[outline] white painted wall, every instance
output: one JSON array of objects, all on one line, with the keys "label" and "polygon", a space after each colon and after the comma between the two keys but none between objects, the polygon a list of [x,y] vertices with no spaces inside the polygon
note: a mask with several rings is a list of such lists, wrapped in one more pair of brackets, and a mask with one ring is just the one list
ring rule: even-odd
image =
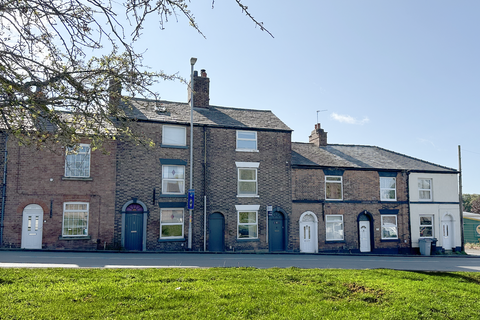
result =
[{"label": "white painted wall", "polygon": [[[458,192],[458,178],[456,174],[411,173],[409,177],[410,207],[410,216],[412,247],[419,247],[420,215],[433,215],[434,221],[434,237],[438,239],[437,246],[443,247],[442,238],[442,221],[448,215],[452,215],[454,227],[453,234],[453,247],[461,247],[461,236],[460,211],[458,203],[459,199]],[[432,201],[423,201],[419,200],[419,196],[418,179],[432,179]]]}]

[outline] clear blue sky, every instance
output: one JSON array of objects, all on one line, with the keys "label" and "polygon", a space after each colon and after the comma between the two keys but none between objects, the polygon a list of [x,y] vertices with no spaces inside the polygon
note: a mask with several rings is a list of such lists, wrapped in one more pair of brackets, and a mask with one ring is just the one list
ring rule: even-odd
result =
[{"label": "clear blue sky", "polygon": [[[318,113],[319,121],[328,134],[329,143],[373,145],[452,168],[458,168],[458,145],[462,145],[463,193],[480,193],[479,101],[480,87],[480,1],[454,1],[438,0],[404,1],[365,0],[357,1],[329,0],[290,1],[282,0],[243,0],[254,17],[273,33],[274,38],[259,30],[241,11],[233,0],[215,1],[215,8],[211,9],[211,1],[192,1],[191,8],[206,39],[189,26],[185,18],[171,18],[164,31],[152,20],[147,24],[137,49],[146,50],[144,62],[154,70],[161,70],[190,78],[190,57],[197,57],[196,70],[206,69],[210,80],[210,99],[212,105],[271,110],[293,130],[293,141],[306,142],[317,121],[317,110],[329,110]],[[160,83],[155,88],[164,100],[187,101],[187,87],[179,82]]]}]

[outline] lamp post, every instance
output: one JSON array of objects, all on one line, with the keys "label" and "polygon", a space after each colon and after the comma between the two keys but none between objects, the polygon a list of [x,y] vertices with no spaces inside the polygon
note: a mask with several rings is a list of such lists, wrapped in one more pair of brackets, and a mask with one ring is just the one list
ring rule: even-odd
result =
[{"label": "lamp post", "polygon": [[[189,184],[189,195],[193,188],[193,118],[194,96],[194,66],[197,60],[197,58],[192,57],[190,60],[191,67],[190,98],[190,161]],[[188,249],[191,250],[192,246],[192,218],[193,208],[189,205],[189,216],[188,239]]]}]

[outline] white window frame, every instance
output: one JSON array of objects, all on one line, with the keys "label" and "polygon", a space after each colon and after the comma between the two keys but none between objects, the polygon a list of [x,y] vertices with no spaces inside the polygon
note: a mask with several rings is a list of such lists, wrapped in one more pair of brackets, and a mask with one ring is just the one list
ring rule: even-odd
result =
[{"label": "white window frame", "polygon": [[[344,241],[344,220],[343,215],[326,215],[325,218],[325,233],[326,241]],[[329,224],[334,224],[339,222],[335,220],[333,221],[329,221],[328,222],[329,218],[333,218],[336,217],[341,217],[341,239],[329,238],[328,237],[328,232],[327,232]],[[334,235],[336,233],[334,232],[339,230],[336,230],[335,230],[334,226],[332,226],[332,231]]]},{"label": "white window frame", "polygon": [[[65,156],[65,177],[76,178],[89,178],[91,174],[90,169],[91,165],[91,151],[90,144],[79,144],[77,149],[68,147],[67,146]],[[84,166],[82,171],[86,174],[80,174],[76,175],[75,173],[76,163],[80,163]],[[73,159],[73,163],[74,167],[73,169],[69,170],[69,159]],[[81,151],[82,148],[87,148],[87,151]]]},{"label": "white window frame", "polygon": [[[184,230],[185,212],[184,208],[161,208],[160,211],[160,239],[180,239],[184,238]],[[162,212],[165,210],[177,210],[182,211],[182,222],[162,222]],[[162,236],[162,228],[163,226],[167,226],[170,225],[180,225],[181,227],[182,232],[181,236]]]},{"label": "white window frame", "polygon": [[[237,197],[259,197],[258,192],[258,171],[259,163],[257,162],[236,162],[237,172]],[[240,193],[240,186],[242,182],[248,182],[250,183],[255,182],[255,193],[247,193],[249,194],[244,193]],[[255,172],[255,179],[253,180],[240,180],[241,176],[240,171],[242,170],[251,170]]]},{"label": "white window frame", "polygon": [[[236,133],[236,151],[245,152],[258,152],[258,143],[257,136],[258,136],[256,131],[237,130]],[[243,148],[239,147],[239,141],[254,141],[255,143],[255,149]],[[250,133],[254,134],[254,138],[242,138],[238,135],[242,133]]]},{"label": "white window frame", "polygon": [[[342,201],[343,199],[343,177],[341,176],[325,176],[325,198],[326,200],[337,201]],[[340,184],[340,198],[328,198],[327,195],[327,185],[329,184]],[[332,180],[332,178],[336,179],[340,179],[338,180]]]},{"label": "white window frame", "polygon": [[[260,206],[261,205],[236,205],[237,215],[237,239],[242,240],[258,239],[259,232],[258,225],[258,213]],[[256,237],[240,237],[240,226],[255,226],[256,228]],[[245,213],[243,212],[255,213],[255,223],[241,223],[240,220],[240,213]]]},{"label": "white window frame", "polygon": [[[162,128],[162,146],[177,146],[182,147],[186,146],[186,128],[185,126],[167,125],[163,125]],[[178,130],[183,130],[182,136],[179,140],[183,140],[176,143],[177,142],[168,141],[168,136],[173,133],[168,133],[169,129]]]},{"label": "white window frame", "polygon": [[[397,199],[396,184],[396,177],[380,177],[380,197],[381,201],[396,201]],[[393,179],[393,180],[395,183],[395,184],[394,188],[388,188],[382,187],[382,180],[386,180],[384,179]],[[395,195],[394,199],[384,197],[384,192],[382,191],[391,191],[393,190]]]},{"label": "white window frame", "polygon": [[[184,165],[162,165],[162,194],[171,195],[180,195],[185,194],[185,174],[186,174]],[[180,179],[176,178],[166,178],[164,174],[165,171],[164,171],[166,167],[183,167],[183,178]],[[173,181],[182,182],[181,185],[180,192],[169,192],[165,191],[167,190],[165,183],[169,181]]]},{"label": "white window frame", "polygon": [[[398,232],[399,234],[398,225],[398,219],[397,215],[381,215],[381,239],[384,240],[394,240],[398,239]],[[396,237],[384,237],[384,218],[387,217],[395,217],[395,223],[396,233]]]},{"label": "white window frame", "polygon": [[[433,186],[433,180],[430,178],[419,178],[418,181],[419,199],[419,201],[424,201],[429,202],[433,200],[433,196],[432,192]],[[421,188],[421,181],[430,181],[430,188],[427,189]],[[421,197],[422,192],[428,192],[428,193],[430,197],[425,199]]]},{"label": "white window frame", "polygon": [[[79,237],[83,237],[88,236],[89,214],[89,203],[87,202],[64,202],[63,206],[62,225],[62,237],[73,237],[71,238]],[[87,220],[86,223],[86,227],[82,230],[84,230],[82,234],[66,234],[65,231],[66,225],[66,221],[65,217],[66,213],[77,213],[86,213]],[[69,205],[76,205],[74,204],[85,205],[86,205],[86,209],[66,209],[68,204]],[[73,220],[71,217],[69,220]]]},{"label": "white window frame", "polygon": [[[434,230],[435,232],[434,221],[434,215],[432,214],[422,214],[424,215],[419,215],[419,239],[423,239],[428,238],[426,239],[433,238],[434,238],[435,235]],[[432,235],[428,237],[424,237],[420,236],[420,229],[423,227],[431,227],[432,231]],[[423,224],[422,226],[421,219],[423,217],[430,217],[431,219],[431,224]]]}]

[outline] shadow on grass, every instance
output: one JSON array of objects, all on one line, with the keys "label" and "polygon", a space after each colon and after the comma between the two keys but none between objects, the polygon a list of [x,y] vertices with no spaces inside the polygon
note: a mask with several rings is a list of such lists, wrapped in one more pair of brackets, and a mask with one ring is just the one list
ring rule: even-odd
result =
[{"label": "shadow on grass", "polygon": [[478,285],[480,285],[480,274],[478,275],[467,275],[459,273],[443,272],[439,272],[419,271],[411,271],[409,272],[426,275],[432,277],[450,278],[458,281],[477,284]]}]

